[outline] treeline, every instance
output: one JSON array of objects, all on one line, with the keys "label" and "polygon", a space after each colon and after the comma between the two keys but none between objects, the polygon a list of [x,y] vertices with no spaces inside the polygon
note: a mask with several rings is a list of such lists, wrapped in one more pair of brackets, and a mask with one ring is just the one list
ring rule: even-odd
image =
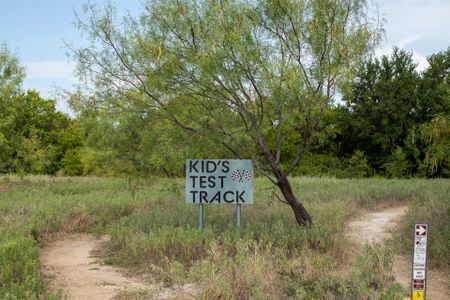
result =
[{"label": "treeline", "polygon": [[[293,173],[295,175],[329,176],[358,178],[372,176],[382,176],[402,178],[415,177],[450,177],[450,101],[449,86],[450,50],[440,52],[428,57],[429,67],[422,72],[417,71],[417,66],[412,59],[412,54],[395,48],[392,55],[368,60],[360,69],[355,79],[347,86],[342,88],[342,100],[331,106],[324,112],[318,133],[310,150]],[[85,145],[82,152],[85,173],[114,175],[126,173],[145,175],[181,176],[183,161],[187,158],[234,157],[215,140],[193,134],[166,120],[157,118],[146,110],[126,112],[124,108],[101,111],[95,109],[95,99],[84,102],[75,97],[72,102],[78,113],[78,119],[86,135]],[[292,161],[302,137],[300,133],[291,135],[282,147],[281,162]],[[174,112],[182,110],[187,117],[195,112],[185,103],[172,108]],[[255,147],[250,141],[244,143],[245,147]],[[276,137],[269,137],[274,149]]]},{"label": "treeline", "polygon": [[[450,177],[450,49],[428,56],[429,68],[419,73],[411,54],[395,48],[392,55],[368,60],[360,69],[354,80],[342,87],[339,101],[327,108],[322,117],[318,132],[311,147],[292,174],[299,175],[350,177],[386,176],[403,178],[414,177]],[[35,91],[24,92],[19,88],[24,74],[16,59],[3,47],[0,60],[0,173],[15,172],[78,175],[94,174],[115,176],[125,174],[140,176],[182,176],[182,166],[185,158],[233,158],[233,154],[228,151],[212,136],[206,137],[197,135],[153,114],[151,109],[139,106],[139,101],[134,101],[133,109],[127,109],[126,102],[123,107],[97,108],[95,97],[86,98],[80,93],[73,94],[70,103],[77,116],[73,119],[55,110],[55,101],[41,98]],[[299,144],[303,142],[301,135],[292,134],[284,143],[280,157],[282,163],[292,161]],[[182,112],[188,124],[191,110],[187,103],[174,103],[171,108],[175,112]],[[242,138],[243,147],[254,147],[253,143]],[[131,91],[123,91],[134,99],[139,98]],[[275,144],[277,138],[268,136],[268,140]]]},{"label": "treeline", "polygon": [[338,106],[329,108],[323,119],[323,133],[319,135],[313,150],[299,170],[303,174],[326,174],[338,176],[361,177],[376,175],[403,178],[415,176],[424,177],[450,177],[450,49],[428,56],[429,67],[422,72],[417,72],[417,66],[412,59],[412,54],[395,48],[392,55],[367,61],[360,69],[356,77],[343,94],[343,103]]},{"label": "treeline", "polygon": [[0,47],[0,173],[12,173],[25,174],[29,173],[40,174],[54,174],[61,173],[71,175],[78,175],[83,173],[83,166],[78,153],[84,141],[84,136],[77,120],[70,119],[67,115],[55,110],[55,100],[42,99],[36,91],[23,91],[21,85],[25,75],[24,68],[20,66],[17,58],[4,45]]}]

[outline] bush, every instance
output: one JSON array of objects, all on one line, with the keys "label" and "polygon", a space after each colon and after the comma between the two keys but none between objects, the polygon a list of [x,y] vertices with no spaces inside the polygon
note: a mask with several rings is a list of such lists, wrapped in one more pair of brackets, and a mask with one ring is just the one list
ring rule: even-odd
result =
[{"label": "bush", "polygon": [[411,166],[403,150],[399,147],[397,147],[388,160],[384,165],[386,175],[390,178],[406,178],[411,176]]},{"label": "bush", "polygon": [[345,174],[343,169],[341,160],[335,156],[326,154],[322,154],[306,153],[304,158],[301,162],[299,166],[295,168],[293,174],[296,176],[302,175],[313,176],[325,176],[344,177]]},{"label": "bush", "polygon": [[81,175],[83,172],[83,165],[82,163],[80,154],[78,149],[71,149],[67,150],[62,160],[61,161],[63,167],[64,173],[70,176],[74,176]]},{"label": "bush", "polygon": [[345,176],[351,178],[361,178],[368,177],[371,173],[371,169],[369,165],[368,164],[367,159],[365,156],[364,152],[357,150],[356,150],[352,156],[348,159],[346,161]]},{"label": "bush", "polygon": [[28,237],[13,234],[8,237],[0,239],[0,299],[37,299],[43,292],[44,288],[39,275],[39,270],[38,253],[35,241]]}]

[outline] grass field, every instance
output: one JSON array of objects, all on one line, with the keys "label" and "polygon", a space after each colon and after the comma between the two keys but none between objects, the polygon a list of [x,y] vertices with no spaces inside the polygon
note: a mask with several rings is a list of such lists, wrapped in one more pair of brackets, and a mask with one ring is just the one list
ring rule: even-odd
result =
[{"label": "grass field", "polygon": [[[15,299],[60,298],[49,293],[39,271],[38,249],[61,234],[75,232],[106,233],[111,236],[106,253],[109,263],[129,268],[131,272],[149,274],[148,280],[167,284],[200,282],[202,287],[199,299],[250,299],[396,299],[403,294],[402,289],[393,282],[390,269],[393,252],[411,252],[411,228],[415,221],[429,222],[432,234],[429,243],[429,253],[432,265],[439,268],[449,268],[450,262],[450,181],[414,179],[404,180],[371,179],[353,180],[326,178],[292,178],[292,185],[296,194],[313,216],[315,226],[303,229],[296,225],[291,210],[272,196],[272,189],[267,181],[258,178],[255,183],[255,204],[243,207],[243,226],[238,230],[235,225],[234,207],[224,206],[207,206],[204,211],[206,228],[202,231],[197,230],[197,206],[184,204],[184,180],[158,178],[134,179],[84,177],[1,176],[0,184],[0,299]],[[381,247],[368,247],[358,259],[354,270],[348,271],[347,242],[342,234],[344,223],[364,209],[373,210],[400,205],[411,205],[393,242]]]}]

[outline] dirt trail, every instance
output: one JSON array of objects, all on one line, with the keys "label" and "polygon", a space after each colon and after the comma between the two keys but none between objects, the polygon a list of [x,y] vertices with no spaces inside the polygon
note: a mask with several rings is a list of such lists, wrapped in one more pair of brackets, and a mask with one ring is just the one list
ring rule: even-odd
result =
[{"label": "dirt trail", "polygon": [[[407,207],[402,205],[401,207],[391,208],[378,212],[369,212],[362,215],[348,224],[347,238],[354,243],[357,251],[361,251],[365,243],[380,243],[389,238],[392,231],[400,221],[402,216],[406,213]],[[427,299],[432,300],[445,300],[450,299],[450,288],[447,276],[441,272],[429,269],[427,273]],[[411,272],[411,258],[397,255],[394,258],[393,270],[396,281],[401,284],[406,291],[410,290]]]},{"label": "dirt trail", "polygon": [[349,229],[348,234],[348,238],[358,246],[358,248],[362,248],[366,243],[378,243],[388,238],[392,230],[400,220],[401,217],[405,214],[407,207],[402,205],[401,207],[391,208],[378,212],[364,213],[358,218],[352,221],[348,225]]},{"label": "dirt trail", "polygon": [[66,235],[63,240],[56,241],[41,251],[41,262],[42,272],[49,282],[49,286],[52,291],[62,290],[64,295],[67,295],[67,299],[81,299],[86,300],[109,299],[113,298],[120,292],[126,291],[133,292],[145,292],[148,297],[152,299],[169,299],[180,298],[185,299],[189,298],[187,293],[190,287],[186,285],[186,289],[164,288],[159,285],[151,285],[147,284],[138,278],[125,277],[119,269],[99,263],[97,258],[93,256],[93,252],[102,248],[109,237],[104,236],[99,239],[89,235]]}]

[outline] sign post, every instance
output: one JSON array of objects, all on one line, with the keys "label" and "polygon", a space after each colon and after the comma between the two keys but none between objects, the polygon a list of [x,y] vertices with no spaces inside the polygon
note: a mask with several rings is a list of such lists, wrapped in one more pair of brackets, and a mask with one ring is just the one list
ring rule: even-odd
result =
[{"label": "sign post", "polygon": [[241,224],[241,204],[253,204],[253,164],[251,160],[206,159],[192,159],[186,161],[186,203],[191,204],[198,204],[198,227],[203,229],[203,204],[236,204],[236,223],[239,228]]},{"label": "sign post", "polygon": [[412,300],[426,300],[426,273],[427,263],[426,259],[428,230],[428,224],[415,224],[414,229],[414,243],[412,277],[411,288]]},{"label": "sign post", "polygon": [[237,227],[240,227],[241,221],[241,204],[236,204],[236,223]]},{"label": "sign post", "polygon": [[203,204],[199,203],[201,204],[198,204],[198,227],[199,229],[203,229]]}]

